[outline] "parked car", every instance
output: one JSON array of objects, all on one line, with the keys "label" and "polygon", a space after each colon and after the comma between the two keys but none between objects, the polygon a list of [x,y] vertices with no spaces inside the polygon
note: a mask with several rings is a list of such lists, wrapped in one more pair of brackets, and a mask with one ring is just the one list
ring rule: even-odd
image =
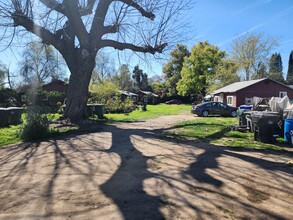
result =
[{"label": "parked car", "polygon": [[173,99],[168,101],[164,102],[167,104],[181,104],[181,101],[177,99]]},{"label": "parked car", "polygon": [[237,116],[237,108],[235,107],[233,107],[221,102],[207,102],[196,105],[194,105],[191,110],[192,114],[198,114],[196,115],[206,117],[210,115],[230,116],[235,117]]}]

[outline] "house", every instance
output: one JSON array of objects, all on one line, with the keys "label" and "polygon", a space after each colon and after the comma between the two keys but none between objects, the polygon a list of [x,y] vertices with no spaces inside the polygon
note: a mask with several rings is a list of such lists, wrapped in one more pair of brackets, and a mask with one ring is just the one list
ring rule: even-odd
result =
[{"label": "house", "polygon": [[20,106],[27,105],[36,105],[49,107],[52,112],[55,112],[60,109],[58,109],[58,103],[63,103],[66,96],[66,95],[68,84],[63,81],[59,80],[53,80],[53,81],[47,84],[43,85],[36,84],[31,84],[22,86],[18,92],[18,101]]},{"label": "house", "polygon": [[66,94],[68,86],[68,84],[61,80],[52,80],[51,82],[42,86],[43,90],[46,91],[50,92],[53,91],[60,92]]},{"label": "house", "polygon": [[291,101],[293,98],[293,90],[291,87],[269,78],[264,78],[260,79],[247,81],[243,81],[234,83],[219,89],[211,93],[213,96],[213,100],[216,101],[223,102],[227,104],[232,106],[237,107],[244,104],[248,105],[252,104],[253,98],[254,97],[270,98],[271,97],[283,97],[287,95]]},{"label": "house", "polygon": [[137,93],[139,97],[139,101],[142,102],[149,104],[158,104],[159,102],[159,96],[156,94],[149,91],[143,91],[141,90]]},{"label": "house", "polygon": [[136,102],[134,103],[138,102],[138,95],[134,93],[126,91],[119,90],[118,92],[119,92],[124,99],[127,98],[128,98],[134,102]]}]

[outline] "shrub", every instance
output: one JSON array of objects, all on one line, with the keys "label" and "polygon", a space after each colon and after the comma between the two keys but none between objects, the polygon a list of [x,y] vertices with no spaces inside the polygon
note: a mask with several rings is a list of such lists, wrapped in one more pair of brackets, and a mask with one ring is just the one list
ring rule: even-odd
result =
[{"label": "shrub", "polygon": [[35,106],[34,108],[28,108],[27,110],[26,119],[21,130],[20,135],[22,139],[29,140],[41,138],[48,134],[49,130],[49,121],[45,113],[43,108]]},{"label": "shrub", "polygon": [[42,90],[37,90],[35,91],[30,91],[26,93],[26,95],[28,99],[27,104],[31,106],[40,106],[47,107],[50,111],[52,113],[57,113],[59,110],[58,102],[63,103],[63,102],[66,97],[67,96],[63,93],[55,91],[50,91],[50,92]]},{"label": "shrub", "polygon": [[118,113],[129,112],[134,109],[133,105],[133,101],[132,101],[128,98],[127,98],[123,100],[122,99],[121,95],[116,95],[107,101],[105,106],[106,108],[106,112],[113,113]]}]

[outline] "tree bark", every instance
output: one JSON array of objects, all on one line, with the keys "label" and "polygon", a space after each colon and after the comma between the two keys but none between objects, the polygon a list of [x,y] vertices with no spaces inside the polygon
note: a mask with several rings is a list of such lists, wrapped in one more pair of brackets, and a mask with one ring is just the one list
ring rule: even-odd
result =
[{"label": "tree bark", "polygon": [[67,91],[67,97],[65,102],[66,106],[65,109],[64,116],[68,118],[73,122],[77,122],[88,118],[87,109],[88,92],[88,88],[91,77],[95,64],[95,59],[90,58],[84,59],[80,55],[80,58],[74,63],[68,64],[71,74],[69,81],[69,85]]}]

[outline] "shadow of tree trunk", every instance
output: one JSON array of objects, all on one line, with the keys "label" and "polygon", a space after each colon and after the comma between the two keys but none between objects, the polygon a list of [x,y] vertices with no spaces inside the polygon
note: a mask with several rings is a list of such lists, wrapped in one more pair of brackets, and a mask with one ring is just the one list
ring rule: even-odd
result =
[{"label": "shadow of tree trunk", "polygon": [[[123,215],[124,219],[165,219],[159,210],[161,201],[160,197],[148,195],[144,190],[143,181],[148,178],[154,177],[157,175],[148,171],[147,166],[147,160],[152,158],[143,155],[140,151],[137,150],[131,141],[131,135],[135,134],[145,136],[144,131],[140,130],[135,131],[133,130],[120,129],[112,126],[111,130],[112,132],[112,146],[108,152],[118,154],[121,159],[121,163],[116,173],[105,183],[100,187],[104,194],[112,199],[119,208]],[[121,145],[122,142],[126,144]]]}]

